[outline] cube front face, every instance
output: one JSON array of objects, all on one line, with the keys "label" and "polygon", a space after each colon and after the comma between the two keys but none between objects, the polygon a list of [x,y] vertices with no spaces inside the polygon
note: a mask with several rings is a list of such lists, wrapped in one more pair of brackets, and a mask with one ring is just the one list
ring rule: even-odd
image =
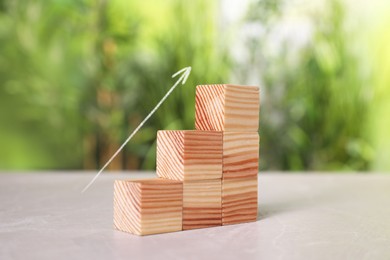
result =
[{"label": "cube front face", "polygon": [[184,138],[184,181],[203,180],[218,179],[222,179],[222,161],[223,137],[222,132],[206,131],[198,131],[185,131]]},{"label": "cube front face", "polygon": [[128,182],[129,181],[116,180],[114,184],[114,227],[121,231],[132,233],[137,235],[141,235],[141,213],[137,203],[140,199],[141,193],[139,187],[136,183]]},{"label": "cube front face", "polygon": [[157,175],[164,178],[176,180],[187,181],[217,179],[222,177],[222,145],[223,139],[222,132],[189,130],[182,131],[158,131],[157,138]]},{"label": "cube front face", "polygon": [[157,146],[156,167],[156,171],[158,176],[166,179],[179,180],[183,180],[184,176],[184,131],[157,131]]},{"label": "cube front face", "polygon": [[147,179],[145,180],[116,180],[114,186],[114,227],[119,230],[139,235],[145,235],[162,233],[178,231],[182,230],[183,184],[179,181],[160,179]]},{"label": "cube front face", "polygon": [[223,132],[223,179],[240,178],[250,177],[257,176],[258,172],[259,150],[259,136],[257,132],[250,133],[246,132]]},{"label": "cube front face", "polygon": [[187,230],[200,228],[204,228],[222,225],[222,183],[221,179],[217,179],[213,180],[187,181],[183,183],[183,230]]},{"label": "cube front face", "polygon": [[195,108],[195,128],[198,130],[224,131],[224,115],[225,93],[225,86],[222,84],[217,84],[215,85],[200,85],[196,87]]},{"label": "cube front face", "polygon": [[251,177],[247,178],[231,179],[222,179],[222,225],[226,225],[242,223],[256,221],[258,213],[258,175]]},{"label": "cube front face", "polygon": [[243,86],[227,84],[220,84],[218,85],[200,85],[196,87],[196,104],[195,127],[199,130],[225,131],[242,132],[258,132],[259,116],[259,91],[258,87],[252,86]]}]

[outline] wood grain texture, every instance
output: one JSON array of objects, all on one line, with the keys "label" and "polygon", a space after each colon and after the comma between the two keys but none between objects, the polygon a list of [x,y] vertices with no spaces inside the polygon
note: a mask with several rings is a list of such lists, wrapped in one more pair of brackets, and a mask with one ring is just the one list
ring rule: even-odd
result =
[{"label": "wood grain texture", "polygon": [[197,180],[215,179],[222,178],[222,132],[212,131],[185,130],[183,131],[158,131],[157,136],[157,176],[169,179],[186,181]]},{"label": "wood grain texture", "polygon": [[199,130],[228,131],[245,132],[258,132],[259,116],[259,88],[255,86],[243,86],[227,84],[217,84],[215,85],[200,85],[196,87],[196,94],[195,109],[196,113],[195,118],[195,128]]},{"label": "wood grain texture", "polygon": [[247,178],[231,179],[222,179],[222,225],[226,225],[242,223],[256,221],[258,212],[258,175],[251,177]]},{"label": "wood grain texture", "polygon": [[119,230],[139,235],[145,235],[162,233],[178,231],[182,230],[183,183],[178,181],[155,178],[154,179],[134,180],[116,180],[114,184],[114,227]]},{"label": "wood grain texture", "polygon": [[252,177],[258,175],[259,147],[259,136],[257,132],[223,132],[223,179],[231,178],[235,178]]},{"label": "wood grain texture", "polygon": [[190,181],[185,181],[183,184],[183,230],[187,230],[199,228],[203,228],[217,226],[222,226],[222,217],[221,200],[222,194],[221,187],[222,183],[220,178],[214,180]]}]

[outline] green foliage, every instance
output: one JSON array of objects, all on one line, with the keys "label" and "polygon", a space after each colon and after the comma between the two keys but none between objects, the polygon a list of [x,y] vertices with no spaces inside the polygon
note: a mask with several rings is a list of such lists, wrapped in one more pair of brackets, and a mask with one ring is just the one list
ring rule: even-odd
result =
[{"label": "green foliage", "polygon": [[373,143],[375,152],[372,163],[371,169],[378,171],[390,171],[390,148],[390,139],[389,137],[390,121],[389,113],[390,115],[390,90],[389,86],[390,80],[390,35],[388,32],[390,21],[388,14],[390,10],[390,6],[389,6],[380,11],[384,14],[380,17],[377,28],[371,32],[370,37],[367,38],[367,44],[370,48],[371,60],[373,67],[372,83],[374,88],[373,99],[373,105],[369,107],[370,117],[370,126],[369,131],[370,139]]},{"label": "green foliage", "polygon": [[246,38],[245,47],[249,54],[243,63],[230,57],[230,42],[241,41],[241,30],[230,37],[221,28],[219,14],[220,1],[190,1],[170,0],[166,1],[86,0],[0,0],[0,169],[7,169],[93,169],[101,167],[131,132],[151,110],[175,82],[170,76],[183,67],[192,66],[192,72],[185,86],[179,86],[112,164],[110,169],[154,169],[156,131],[160,129],[194,129],[194,93],[196,84],[228,82],[231,77],[241,84],[249,83],[255,76],[261,83],[261,168],[285,170],[346,170],[389,169],[389,140],[387,130],[390,126],[389,119],[389,49],[388,18],[366,41],[372,48],[372,77],[369,82],[362,65],[365,60],[362,54],[356,52],[353,43],[358,41],[357,33],[345,28],[349,10],[338,0],[327,1],[324,8],[309,15],[312,31],[308,43],[297,49],[287,41],[279,47],[272,46],[275,42],[274,31],[289,9],[289,1],[253,0],[243,23],[256,28],[254,37]]},{"label": "green foliage", "polygon": [[[226,78],[229,67],[226,46],[219,39],[215,18],[215,3],[208,1],[169,1],[165,3],[158,1],[131,2],[122,0],[104,1],[27,1],[2,1],[0,16],[0,43],[2,47],[0,62],[1,98],[2,106],[8,109],[0,119],[5,126],[1,138],[8,140],[5,147],[15,149],[11,156],[2,157],[1,168],[99,168],[110,157],[128,135],[157,103],[175,81],[169,76],[185,66],[193,66],[193,72],[185,86],[178,88],[145,127],[136,136],[121,157],[112,164],[111,169],[130,168],[153,168],[155,160],[155,143],[156,130],[169,128],[184,129],[193,128],[194,108],[194,91],[196,83],[219,82]],[[31,156],[31,145],[40,151]],[[22,104],[5,102],[11,98]],[[22,138],[17,142],[13,142],[17,136]],[[34,158],[23,163],[24,158]],[[11,161],[9,157],[22,159]],[[9,114],[15,114],[14,118],[9,118]],[[2,152],[9,150],[2,147]]]},{"label": "green foliage", "polygon": [[[259,55],[256,66],[262,68],[264,88],[261,117],[261,142],[262,166],[267,169],[300,170],[304,169],[327,170],[367,170],[373,155],[372,147],[368,141],[365,130],[367,123],[367,112],[368,104],[365,79],[361,76],[359,64],[360,61],[352,50],[350,42],[354,39],[352,34],[345,30],[344,24],[345,18],[345,9],[340,1],[335,0],[330,2],[321,14],[314,13],[311,19],[315,28],[310,43],[299,50],[297,61],[292,63],[290,58],[293,52],[298,51],[287,44],[282,49],[277,57],[268,58],[264,44],[269,34],[265,35],[260,41],[251,43],[253,55]],[[272,23],[272,19],[279,13],[275,10],[269,14],[269,19],[258,18],[263,24]],[[264,6],[264,1],[260,1],[258,6]],[[253,21],[254,17],[250,14],[249,19]]]}]

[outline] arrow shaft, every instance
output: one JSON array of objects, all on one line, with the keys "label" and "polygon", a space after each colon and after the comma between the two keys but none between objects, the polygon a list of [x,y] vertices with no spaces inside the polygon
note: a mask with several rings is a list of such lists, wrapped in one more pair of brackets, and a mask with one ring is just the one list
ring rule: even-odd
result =
[{"label": "arrow shaft", "polygon": [[[184,84],[189,74],[190,69],[187,73],[186,71],[167,92],[163,97],[152,110],[144,119],[133,131],[120,147],[118,149],[105,164],[94,177],[82,191],[83,192],[85,192],[96,180],[100,175],[113,160],[123,149],[127,144],[133,137],[143,126],[148,120],[157,110],[161,105],[173,91],[179,84],[181,81]],[[187,69],[188,68],[184,68],[173,75],[172,77],[176,76]]]}]

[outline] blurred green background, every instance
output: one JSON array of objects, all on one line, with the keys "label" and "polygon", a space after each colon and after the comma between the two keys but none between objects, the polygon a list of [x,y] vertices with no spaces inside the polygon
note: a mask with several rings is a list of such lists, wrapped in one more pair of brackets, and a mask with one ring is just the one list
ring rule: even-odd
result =
[{"label": "blurred green background", "polygon": [[83,0],[0,0],[0,170],[77,169],[99,169],[176,81],[170,76],[183,67],[192,66],[192,72],[186,84],[177,88],[174,92],[110,166],[110,170],[131,169],[155,169],[155,139],[157,129],[194,129],[194,93],[196,84],[229,83],[259,85],[261,90],[260,140],[260,170],[375,171],[385,172],[390,170],[390,5],[387,1],[307,0],[284,1],[276,0],[216,1],[99,0],[93,1]]}]

